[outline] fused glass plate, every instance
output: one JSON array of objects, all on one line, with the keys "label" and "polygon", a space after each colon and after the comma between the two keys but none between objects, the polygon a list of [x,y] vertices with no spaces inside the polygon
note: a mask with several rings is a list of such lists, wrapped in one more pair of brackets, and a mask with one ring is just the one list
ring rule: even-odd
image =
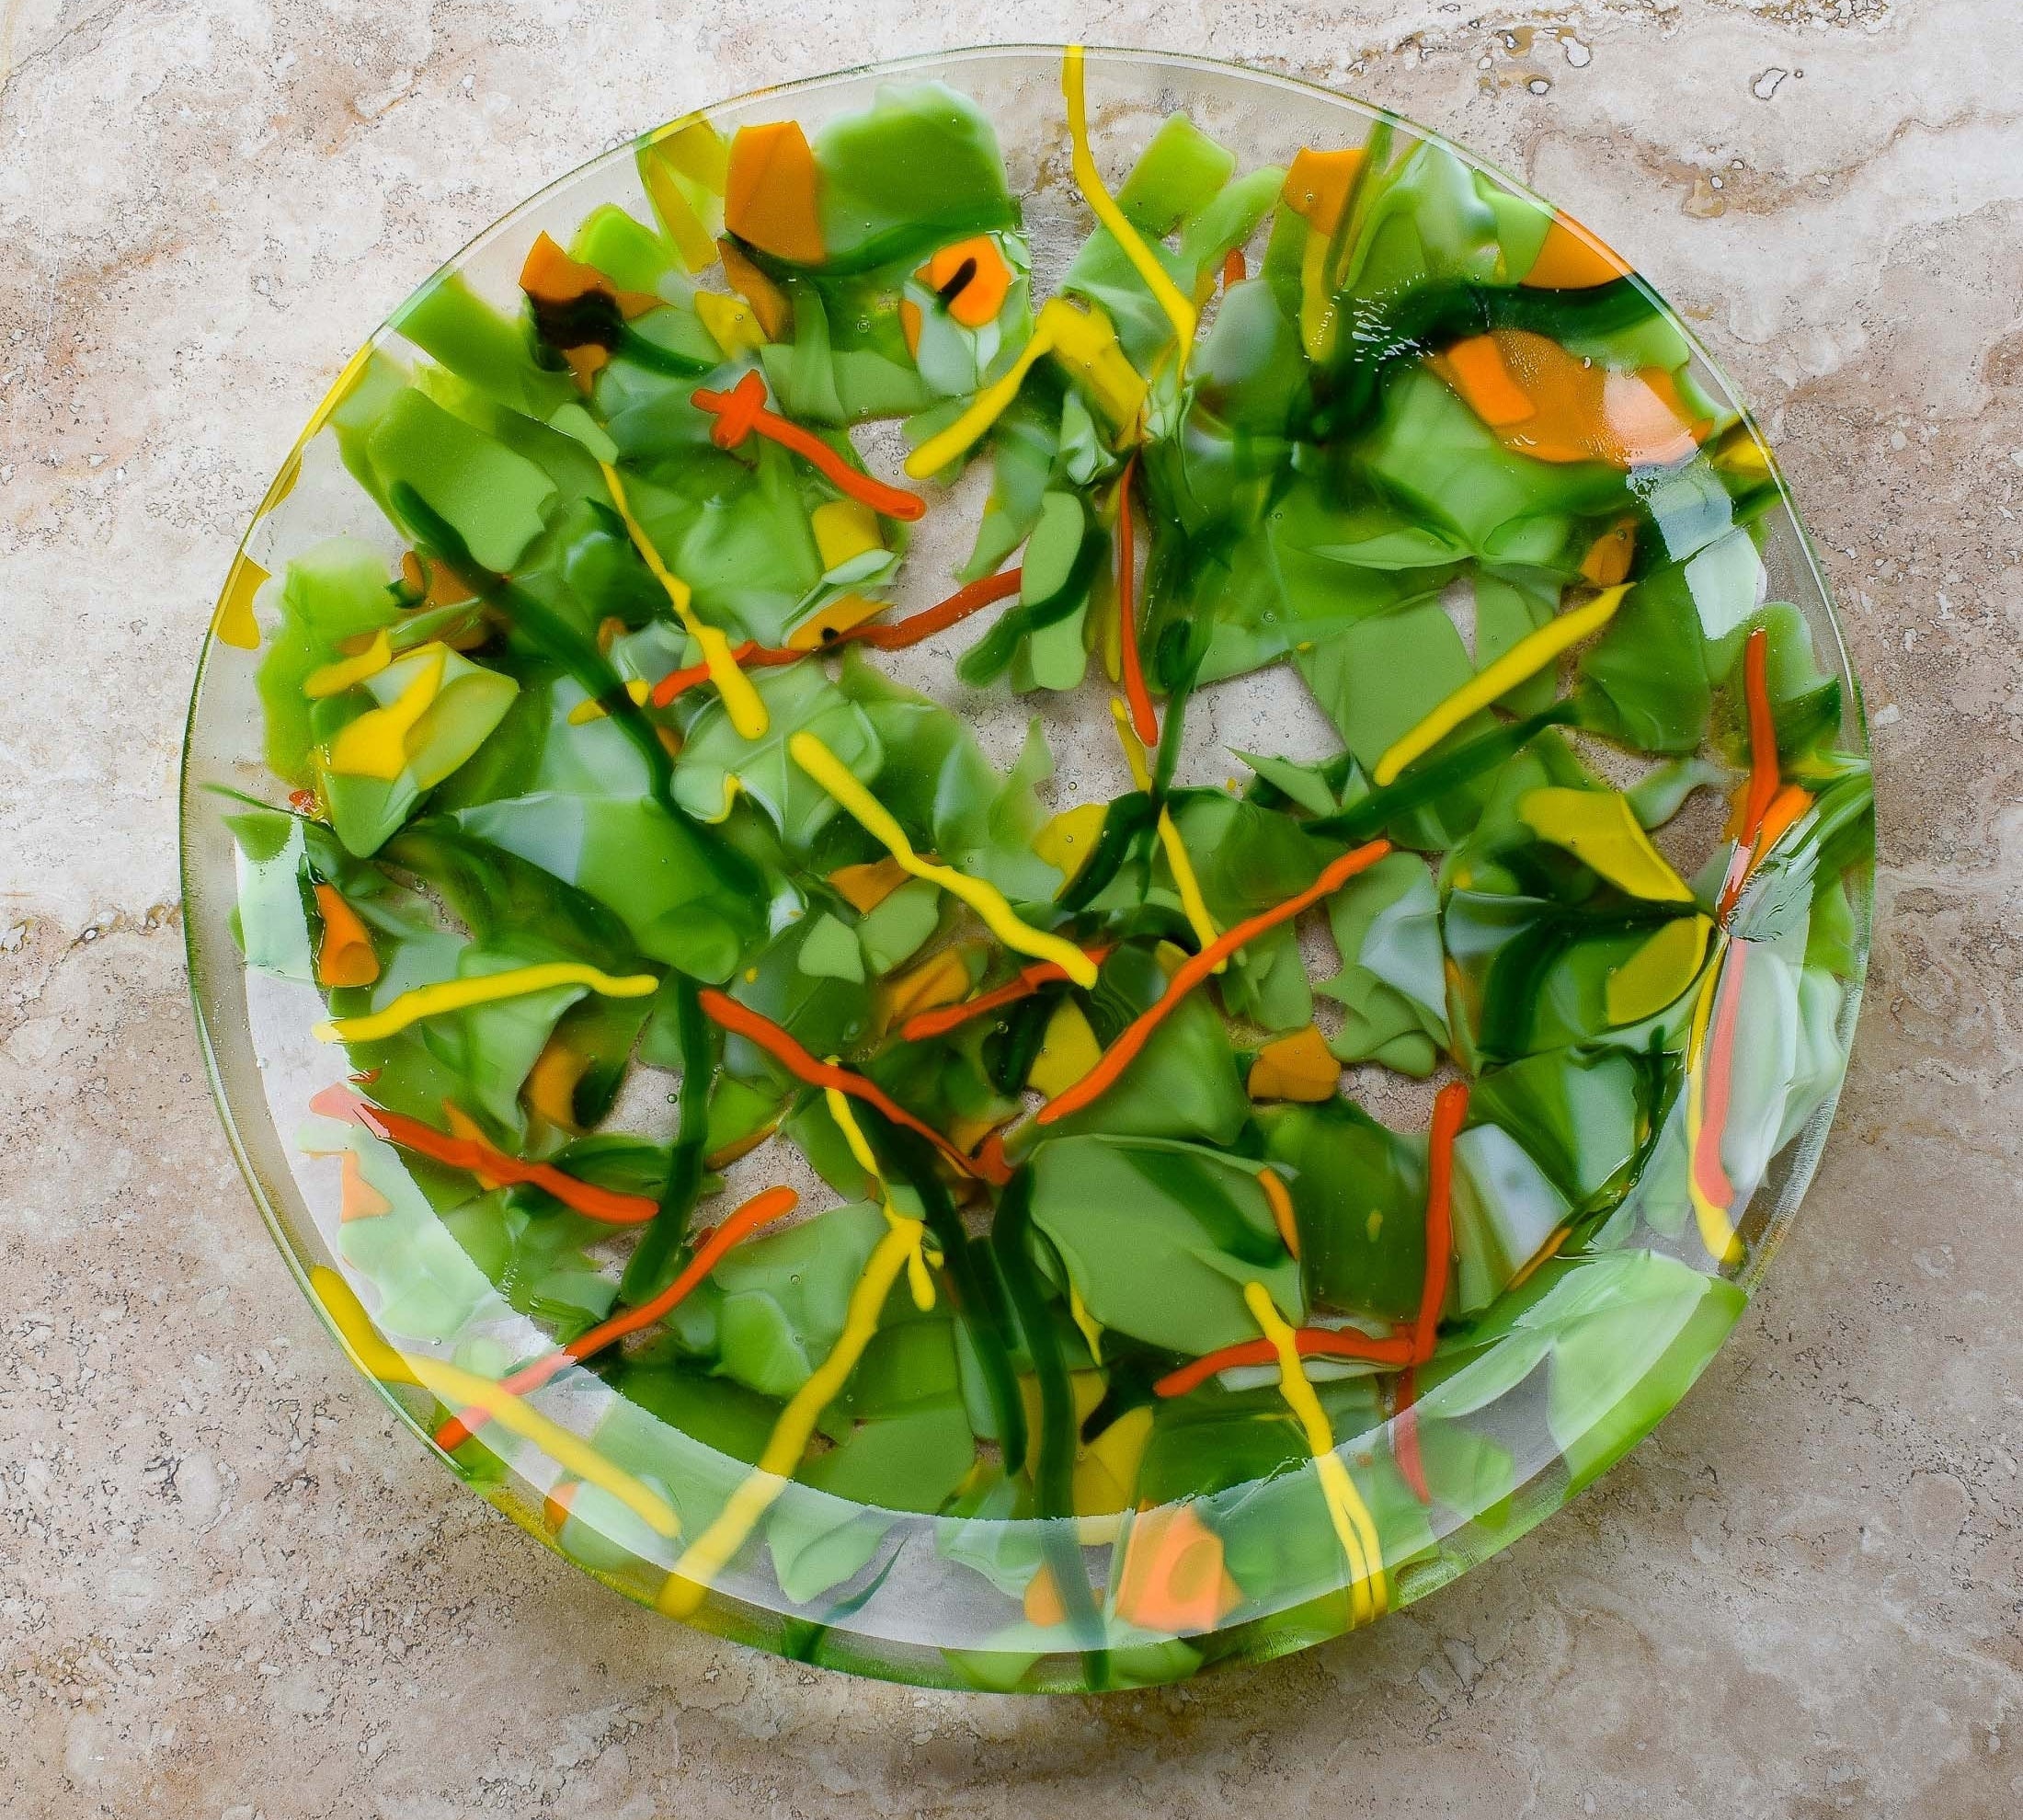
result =
[{"label": "fused glass plate", "polygon": [[352,1358],[460,1478],[610,1587],[723,1634],[816,1663],[908,1680],[1031,1691],[1141,1686],[1327,1639],[1424,1595],[1525,1532],[1616,1462],[1684,1393],[1730,1331],[1810,1180],[1844,1072],[1867,948],[1872,830],[1859,701],[1821,579],[1769,450],[1675,315],[1585,230],[1458,149],[1379,111],[1290,81],[1178,57],[987,51],[818,80],[709,109],[589,164],[486,233],[376,332],[318,408],[249,530],[206,647],[190,720],[183,821],[194,995],[226,1125],[281,1247]]}]

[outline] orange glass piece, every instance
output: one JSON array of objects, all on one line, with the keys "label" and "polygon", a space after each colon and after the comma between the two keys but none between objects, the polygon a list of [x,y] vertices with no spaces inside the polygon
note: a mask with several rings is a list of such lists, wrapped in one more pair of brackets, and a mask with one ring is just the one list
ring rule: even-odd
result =
[{"label": "orange glass piece", "polygon": [[1536,258],[1522,281],[1527,287],[1559,289],[1589,288],[1629,275],[1631,269],[1584,227],[1563,213],[1556,213]]},{"label": "orange glass piece", "polygon": [[800,265],[819,264],[826,256],[817,203],[817,178],[812,151],[798,122],[784,121],[743,127],[732,141],[726,180],[725,221],[729,231],[762,251]]},{"label": "orange glass piece", "polygon": [[355,988],[372,984],[380,977],[380,965],[366,925],[333,886],[319,884],[314,887],[314,899],[324,927],[316,956],[316,975],[319,984],[328,988]]},{"label": "orange glass piece", "polygon": [[787,340],[792,326],[792,306],[784,292],[732,242],[726,239],[720,244],[721,259],[726,281],[751,309],[770,341]]},{"label": "orange glass piece", "polygon": [[1261,1050],[1248,1075],[1247,1091],[1252,1099],[1320,1103],[1334,1098],[1342,1069],[1317,1026],[1309,1026],[1272,1043]]},{"label": "orange glass piece", "polygon": [[1184,1633],[1214,1630],[1242,1600],[1241,1591],[1226,1569],[1222,1540],[1195,1513],[1190,1503],[1143,1511],[1131,1525],[1115,1600],[1117,1614],[1128,1622],[1149,1631]]},{"label": "orange glass piece", "polygon": [[1669,464],[1689,458],[1713,426],[1691,417],[1670,373],[1656,367],[1624,372],[1582,359],[1549,338],[1524,329],[1503,328],[1460,341],[1427,361],[1510,451],[1551,463],[1600,462],[1620,469]]},{"label": "orange glass piece", "polygon": [[1331,235],[1343,214],[1364,156],[1360,148],[1320,152],[1310,149],[1300,149],[1288,168],[1282,193],[1286,206],[1318,232]]},{"label": "orange glass piece", "polygon": [[572,258],[545,233],[539,234],[530,249],[520,274],[520,288],[537,302],[553,304],[570,303],[589,295],[600,294],[613,298],[627,321],[661,305],[662,300],[651,293],[621,289],[600,269]]},{"label": "orange glass piece", "polygon": [[[938,249],[918,276],[938,292],[944,292],[961,278],[963,282],[947,296],[946,306],[951,318],[965,326],[979,327],[994,319],[1002,306],[1013,281],[1013,271],[994,241],[987,235],[977,235]],[[963,278],[964,266],[969,267],[968,277]]]}]

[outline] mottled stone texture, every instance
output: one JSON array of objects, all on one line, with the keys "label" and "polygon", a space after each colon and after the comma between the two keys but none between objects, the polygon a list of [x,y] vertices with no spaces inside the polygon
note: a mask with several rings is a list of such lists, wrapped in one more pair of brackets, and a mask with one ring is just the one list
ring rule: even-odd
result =
[{"label": "mottled stone texture", "polygon": [[[2023,432],[2023,144],[2011,0],[1590,0],[1528,12],[1424,0],[1004,7],[806,0],[634,9],[577,0],[0,0],[0,616],[7,648],[0,784],[0,1803],[14,1815],[326,1816],[1010,1814],[1359,1815],[2011,1815],[2019,1811],[2018,1258],[2015,1203],[2023,750],[2017,743]],[[1807,1213],[1737,1336],[1680,1413],[1607,1482],[1482,1572],[1374,1631],[1258,1671],[1157,1694],[1044,1703],[914,1693],[808,1671],[718,1644],[635,1611],[554,1560],[427,1463],[320,1334],[258,1223],[207,1103],[184,997],[171,786],[189,670],[234,540],[307,411],[363,333],[440,259],[509,205],[598,150],[694,104],[786,77],[1007,29],[1202,50],[1332,82],[1431,122],[1513,167],[1594,224],[1657,279],[1758,404],[1819,537],[1876,716],[1885,868],[1872,993],[1840,1123]]]}]

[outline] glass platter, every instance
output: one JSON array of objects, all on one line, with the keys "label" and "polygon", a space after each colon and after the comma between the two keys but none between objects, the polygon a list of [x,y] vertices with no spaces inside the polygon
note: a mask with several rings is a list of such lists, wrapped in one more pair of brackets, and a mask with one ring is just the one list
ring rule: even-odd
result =
[{"label": "glass platter", "polygon": [[794,1658],[906,1681],[1034,1692],[1144,1686],[1306,1646],[1423,1597],[1523,1534],[1615,1463],[1685,1392],[1732,1328],[1811,1180],[1844,1074],[1868,948],[1872,828],[1860,700],[1819,569],[1769,450],[1683,324],[1600,242],[1458,148],[1375,109],[1286,79],[1174,55],[982,50],[826,77],[714,107],[590,162],[485,232],[375,332],[315,413],[247,532],[200,658],[187,740],[181,827],[193,997],[221,1114],[277,1242],[338,1341],[442,1464],[582,1569],[642,1604]]}]

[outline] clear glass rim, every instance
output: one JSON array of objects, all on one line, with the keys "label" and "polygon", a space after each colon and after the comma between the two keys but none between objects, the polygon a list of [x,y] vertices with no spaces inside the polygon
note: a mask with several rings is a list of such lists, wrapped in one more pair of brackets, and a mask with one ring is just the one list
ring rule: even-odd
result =
[{"label": "clear glass rim", "polygon": [[[246,1032],[215,1028],[204,995],[211,969],[200,938],[228,910],[197,875],[194,831],[200,814],[215,811],[191,758],[211,663],[220,647],[215,613],[205,629],[191,685],[178,768],[178,855],[189,992],[207,1082],[235,1162],[282,1259],[322,1325],[381,1399],[455,1482],[528,1528],[531,1518],[506,1489],[474,1483],[434,1445],[430,1431],[394,1388],[363,1368],[314,1290],[289,1226],[291,1190],[270,1183],[256,1156],[263,1134],[241,1123],[253,1118],[280,1143],[269,1107],[242,1111],[225,1082],[219,1046],[249,1039]],[[1299,76],[1192,52],[1087,45],[1089,65],[1155,66],[1180,74],[1300,94],[1371,122],[1389,122],[1436,146],[1514,193],[1543,200],[1526,183],[1449,137],[1404,115]],[[954,74],[989,63],[1057,65],[1066,45],[1021,41],[917,52],[752,88],[673,118],[666,126],[734,114],[763,100],[817,94],[869,79]],[[1812,1184],[1846,1079],[1845,1064],[1833,1088],[1778,1159],[1785,1166],[1777,1195],[1743,1267],[1729,1280],[1752,1296]],[[1789,483],[1773,455],[1767,474],[1834,646],[1830,655],[1845,685],[1843,725],[1848,750],[1873,761],[1862,694],[1832,588]],[[547,203],[609,166],[623,162],[662,126],[608,148],[562,173],[466,239],[407,295],[417,295]],[[1851,1054],[1871,944],[1874,896],[1872,861],[1846,879],[1859,931],[1857,958],[1835,1030],[1846,1056]],[[760,1632],[778,1631],[784,1615],[718,1589],[687,1623],[788,1654]],[[1492,1545],[1427,1582],[1419,1597],[1507,1547],[1569,1501],[1542,1491],[1537,1472],[1516,1483],[1514,1508]],[[1684,316],[1634,268],[1633,281],[1652,299],[1765,450],[1773,449],[1742,393]],[[219,595],[221,605],[257,527],[324,422],[321,405],[310,414],[236,545]],[[1255,1645],[1239,1648],[1227,1661],[1259,1662],[1324,1641],[1325,1635],[1274,1623],[1286,1614],[1280,1609],[1230,1627],[1255,1632]],[[859,1649],[846,1665],[852,1672],[909,1684],[946,1686],[945,1678]],[[398,306],[360,341],[351,361],[396,334]]]}]

